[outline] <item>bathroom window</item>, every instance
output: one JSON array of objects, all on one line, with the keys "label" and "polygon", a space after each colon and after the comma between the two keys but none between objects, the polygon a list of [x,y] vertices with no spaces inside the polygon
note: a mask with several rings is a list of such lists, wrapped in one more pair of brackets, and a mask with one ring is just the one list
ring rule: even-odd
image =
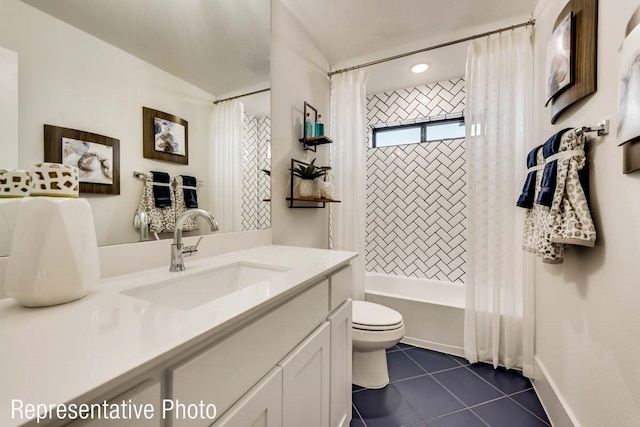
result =
[{"label": "bathroom window", "polygon": [[412,144],[453,139],[465,138],[465,130],[464,117],[453,119],[448,119],[414,124],[402,125],[373,129],[372,148],[409,144]]}]

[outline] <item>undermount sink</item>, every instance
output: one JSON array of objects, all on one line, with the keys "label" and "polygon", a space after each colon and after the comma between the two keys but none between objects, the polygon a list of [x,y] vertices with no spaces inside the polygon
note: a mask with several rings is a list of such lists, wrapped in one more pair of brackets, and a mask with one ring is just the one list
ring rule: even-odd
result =
[{"label": "undermount sink", "polygon": [[288,270],[288,268],[244,262],[236,262],[192,275],[172,279],[124,291],[122,293],[133,297],[179,309],[188,310],[240,290],[270,279]]}]

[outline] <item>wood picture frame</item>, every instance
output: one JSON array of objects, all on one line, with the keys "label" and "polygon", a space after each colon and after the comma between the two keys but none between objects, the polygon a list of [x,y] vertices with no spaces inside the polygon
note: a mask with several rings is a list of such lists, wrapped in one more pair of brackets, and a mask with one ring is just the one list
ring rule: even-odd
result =
[{"label": "wood picture frame", "polygon": [[90,193],[112,195],[120,195],[120,159],[119,140],[114,138],[73,129],[44,124],[44,162],[60,163],[76,167],[80,174],[80,193]]},{"label": "wood picture frame", "polygon": [[182,118],[163,112],[149,108],[143,106],[143,157],[156,160],[168,161],[185,165],[188,165],[188,122]]},{"label": "wood picture frame", "polygon": [[545,106],[561,93],[575,83],[575,54],[574,19],[573,12],[569,11],[567,15],[559,21],[553,31],[550,39],[548,43],[546,63],[547,65],[547,90],[546,95],[547,101]]},{"label": "wood picture frame", "polygon": [[571,12],[573,13],[574,39],[574,83],[552,99],[552,114],[551,123],[555,124],[563,113],[573,104],[597,91],[597,45],[598,23],[598,0],[570,0],[560,14],[555,24],[554,29]]}]

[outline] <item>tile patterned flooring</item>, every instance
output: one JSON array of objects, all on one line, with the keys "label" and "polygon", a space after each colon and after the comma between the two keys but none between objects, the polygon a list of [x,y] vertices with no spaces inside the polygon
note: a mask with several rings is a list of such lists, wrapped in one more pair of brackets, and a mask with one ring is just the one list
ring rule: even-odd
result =
[{"label": "tile patterned flooring", "polygon": [[551,425],[529,381],[518,372],[501,368],[494,370],[492,366],[485,364],[470,364],[463,358],[414,347],[401,343],[387,351],[390,383],[387,387],[377,390],[353,386],[353,417],[350,427],[399,427],[403,426],[424,427],[547,427]]}]

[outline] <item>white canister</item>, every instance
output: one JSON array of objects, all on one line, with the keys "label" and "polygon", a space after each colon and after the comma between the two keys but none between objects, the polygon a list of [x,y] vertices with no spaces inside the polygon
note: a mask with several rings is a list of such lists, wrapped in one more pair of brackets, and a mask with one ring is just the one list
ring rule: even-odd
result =
[{"label": "white canister", "polygon": [[84,199],[39,197],[21,199],[12,240],[5,276],[5,293],[24,306],[31,307],[49,306],[69,302],[83,297],[100,278],[100,272],[97,243],[92,212],[89,203]]},{"label": "white canister", "polygon": [[317,180],[301,179],[299,182],[298,188],[299,194],[301,198],[320,198],[320,188]]},{"label": "white canister", "polygon": [[23,170],[12,170],[0,169],[0,198],[12,198],[29,196],[31,187],[31,179],[29,171]]},{"label": "white canister", "polygon": [[67,165],[55,163],[36,163],[32,165],[31,175],[32,181],[32,187],[31,196],[68,197],[78,198],[79,194],[79,173],[77,168]]}]

